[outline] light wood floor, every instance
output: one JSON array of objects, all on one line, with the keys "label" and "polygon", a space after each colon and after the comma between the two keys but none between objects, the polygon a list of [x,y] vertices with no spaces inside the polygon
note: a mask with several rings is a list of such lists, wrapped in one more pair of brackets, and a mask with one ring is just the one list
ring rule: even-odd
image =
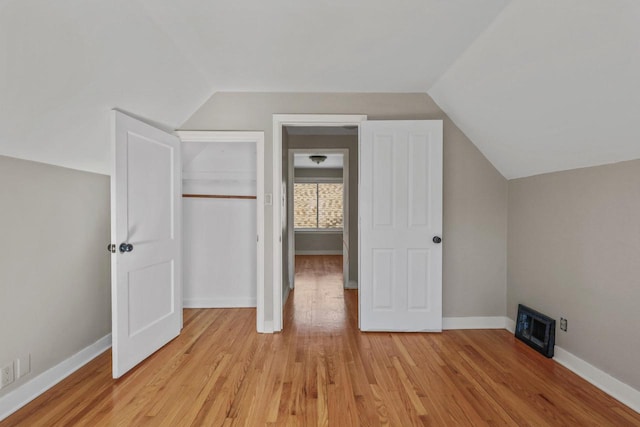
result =
[{"label": "light wood floor", "polygon": [[181,335],[123,378],[111,380],[110,352],[105,353],[21,410],[0,424],[4,426],[104,425],[197,426],[232,425],[248,426],[271,425],[330,426],[389,425],[398,426],[429,425],[608,426],[640,425],[640,416],[554,362],[543,357],[501,330],[449,331],[437,334],[360,333],[357,328],[357,292],[341,289],[341,257],[297,257],[296,289],[286,305],[285,333],[261,336],[255,332],[255,309],[185,310],[185,326]]}]

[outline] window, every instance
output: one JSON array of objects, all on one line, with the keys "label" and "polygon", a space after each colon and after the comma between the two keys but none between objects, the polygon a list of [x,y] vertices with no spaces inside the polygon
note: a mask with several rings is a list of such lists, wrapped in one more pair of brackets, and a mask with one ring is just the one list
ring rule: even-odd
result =
[{"label": "window", "polygon": [[294,183],[294,229],[326,229],[341,230],[343,226],[343,183],[325,183],[316,182],[312,183]]}]

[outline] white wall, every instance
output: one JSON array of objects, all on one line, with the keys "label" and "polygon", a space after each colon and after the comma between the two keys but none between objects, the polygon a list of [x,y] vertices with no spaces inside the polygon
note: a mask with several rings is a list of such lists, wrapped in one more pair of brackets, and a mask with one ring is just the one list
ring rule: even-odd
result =
[{"label": "white wall", "polygon": [[238,199],[221,199],[183,198],[184,280],[183,298],[185,307],[256,307],[256,200]]},{"label": "white wall", "polygon": [[31,353],[32,373],[0,391],[0,397],[28,380],[54,366],[111,333],[110,254],[105,250],[110,238],[109,176],[100,175],[0,156],[0,365],[4,366],[19,356]]}]

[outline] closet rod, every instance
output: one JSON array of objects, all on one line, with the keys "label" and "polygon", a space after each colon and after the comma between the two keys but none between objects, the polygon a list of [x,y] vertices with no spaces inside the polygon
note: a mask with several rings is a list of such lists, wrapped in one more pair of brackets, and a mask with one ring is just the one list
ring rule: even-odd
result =
[{"label": "closet rod", "polygon": [[255,199],[258,197],[249,195],[250,196],[240,195],[220,195],[198,194],[183,194],[182,197],[185,198],[204,198],[227,199]]}]

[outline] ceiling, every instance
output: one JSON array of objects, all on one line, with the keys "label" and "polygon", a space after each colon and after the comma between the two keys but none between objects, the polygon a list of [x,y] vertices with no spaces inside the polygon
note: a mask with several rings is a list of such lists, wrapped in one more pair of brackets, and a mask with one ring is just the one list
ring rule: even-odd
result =
[{"label": "ceiling", "polygon": [[513,1],[428,92],[436,102],[466,134],[505,177],[510,179],[538,174],[640,158],[640,19],[640,2],[632,0],[603,1],[599,0],[538,0],[534,1]]},{"label": "ceiling", "polygon": [[109,174],[109,110],[115,107],[153,121],[168,129],[178,128],[216,91],[395,92],[428,92],[507,179],[640,157],[640,127],[634,125],[640,115],[640,26],[639,1],[615,0],[615,4],[598,0],[450,0],[409,0],[393,3],[383,0],[302,2],[291,0],[181,0],[115,0],[105,1],[67,0],[0,0],[0,154]]},{"label": "ceiling", "polygon": [[385,0],[370,0],[303,2],[292,0],[181,0],[120,0],[98,1],[74,0],[0,0],[0,154],[109,174],[109,109],[116,107],[154,121],[170,129],[178,128],[216,91],[306,91],[425,92],[500,12],[507,0],[408,0],[392,4]]},{"label": "ceiling", "polygon": [[[294,168],[326,168],[343,169],[343,154],[327,153],[294,153]],[[326,160],[320,163],[316,163],[311,160],[310,155],[318,154],[326,156]]]},{"label": "ceiling", "polygon": [[152,119],[168,128],[176,128],[211,95],[211,85],[206,75],[193,65],[173,40],[151,20],[143,6],[134,1],[119,0],[99,1],[63,0],[54,2],[43,0],[5,0],[0,6],[0,154],[103,173],[110,173],[110,130],[109,111],[115,107]]}]

